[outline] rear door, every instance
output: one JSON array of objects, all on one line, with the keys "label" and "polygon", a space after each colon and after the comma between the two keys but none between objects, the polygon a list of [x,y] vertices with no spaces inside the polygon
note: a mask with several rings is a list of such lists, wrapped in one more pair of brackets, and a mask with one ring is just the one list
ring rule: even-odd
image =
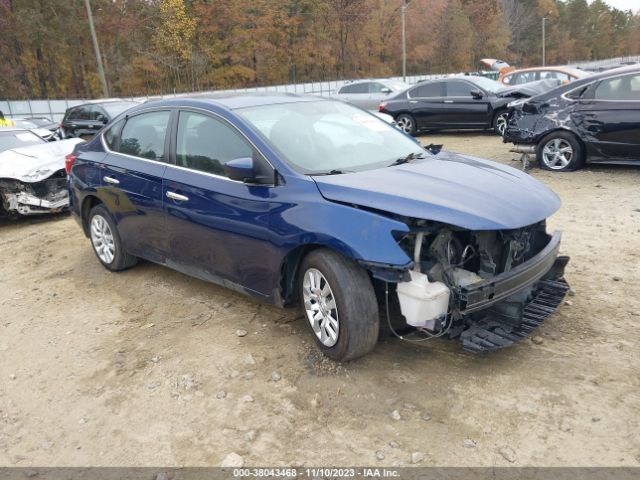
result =
[{"label": "rear door", "polygon": [[165,109],[137,113],[118,122],[105,133],[103,139],[108,151],[102,170],[102,183],[100,195],[118,225],[118,230],[127,251],[132,254],[159,263],[164,263],[166,248],[166,238],[162,206],[163,200],[162,179],[168,160],[168,139],[167,132],[172,111]]},{"label": "rear door", "polygon": [[489,124],[489,116],[490,102],[486,93],[480,98],[472,97],[471,90],[481,90],[475,85],[464,80],[450,80],[446,82],[446,97],[444,101],[445,108],[444,115],[444,121],[452,127],[469,128],[486,128]]},{"label": "rear door", "polygon": [[369,82],[360,82],[357,83],[346,85],[341,88],[339,92],[341,98],[353,104],[362,108],[369,108],[367,107],[371,102],[369,90]]},{"label": "rear door", "polygon": [[165,219],[169,253],[166,263],[171,267],[202,279],[218,282],[232,288],[240,285],[260,295],[271,295],[273,268],[268,260],[274,258],[275,248],[272,244],[269,224],[271,208],[272,186],[249,184],[229,179],[224,171],[224,163],[233,159],[250,157],[264,169],[273,169],[237,129],[221,117],[199,111],[182,110],[179,114],[175,137],[172,144],[174,163],[167,168],[163,182]]},{"label": "rear door", "polygon": [[419,85],[411,89],[407,93],[407,99],[410,111],[416,120],[418,128],[441,128],[446,125],[445,121],[446,115],[444,102],[445,98],[445,82],[436,81],[438,82],[430,82]]},{"label": "rear door", "polygon": [[586,130],[591,140],[588,144],[588,154],[591,160],[603,160],[640,161],[640,73],[634,73],[603,80],[595,85],[583,95],[572,115],[574,123]]}]

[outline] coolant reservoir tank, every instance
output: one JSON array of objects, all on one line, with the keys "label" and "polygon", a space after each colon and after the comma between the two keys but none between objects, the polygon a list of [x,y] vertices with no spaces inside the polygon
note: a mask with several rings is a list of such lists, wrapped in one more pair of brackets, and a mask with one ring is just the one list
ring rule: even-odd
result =
[{"label": "coolant reservoir tank", "polygon": [[410,271],[411,281],[407,282],[401,282],[397,284],[397,292],[402,313],[408,324],[417,327],[428,328],[433,329],[436,319],[440,318],[446,315],[448,311],[450,292],[449,288],[442,282],[429,282],[427,275],[414,271]]}]

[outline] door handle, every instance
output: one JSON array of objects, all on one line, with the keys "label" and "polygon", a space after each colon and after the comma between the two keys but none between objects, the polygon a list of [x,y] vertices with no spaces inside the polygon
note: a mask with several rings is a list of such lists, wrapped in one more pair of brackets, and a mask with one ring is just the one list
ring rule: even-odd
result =
[{"label": "door handle", "polygon": [[108,176],[104,176],[103,179],[104,182],[111,184],[117,185],[120,183],[119,180],[116,179]]},{"label": "door handle", "polygon": [[452,100],[444,100],[444,103],[451,104],[455,102]]},{"label": "door handle", "polygon": [[189,200],[188,196],[181,195],[171,191],[166,191],[166,196],[171,199],[182,202],[185,202]]},{"label": "door handle", "polygon": [[409,103],[414,104],[419,102],[416,100],[410,100]]}]

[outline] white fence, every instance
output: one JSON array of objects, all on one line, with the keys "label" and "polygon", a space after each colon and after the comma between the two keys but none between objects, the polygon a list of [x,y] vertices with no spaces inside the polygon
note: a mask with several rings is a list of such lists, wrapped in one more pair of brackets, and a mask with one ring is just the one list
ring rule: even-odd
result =
[{"label": "white fence", "polygon": [[[0,109],[7,118],[23,118],[33,116],[47,117],[54,121],[60,121],[66,109],[72,106],[85,103],[88,99],[75,99],[73,100],[35,100],[13,101],[0,101]],[[200,94],[212,93],[245,92],[280,92],[326,96],[333,94],[349,80],[337,80],[339,81],[316,82],[237,89],[196,92]],[[640,63],[640,56],[629,56],[597,61],[572,63],[569,65],[587,70],[594,70],[612,68],[627,64]],[[444,75],[427,75],[407,76],[406,81],[411,84],[428,79],[433,79],[446,77],[453,74]],[[158,96],[134,97],[133,100],[144,101],[151,99],[165,98],[190,95],[195,92],[179,94],[170,94]],[[402,77],[393,77],[394,80],[402,80]]]},{"label": "white fence", "polygon": [[[57,122],[61,120],[67,108],[84,103],[89,99],[75,99],[73,100],[34,100],[12,101],[0,101],[0,110],[8,118],[45,117]],[[329,96],[335,92],[348,81],[343,80],[339,81],[316,82],[282,85],[226,90],[220,90],[201,92],[197,94],[218,93],[265,92],[273,92],[306,94],[324,96]],[[442,78],[450,75],[420,75],[406,77],[407,83],[414,83],[428,79]],[[151,99],[178,97],[191,95],[196,92],[172,94],[157,96],[134,97],[133,100],[144,101]],[[402,77],[393,77],[394,80],[402,80]]]}]

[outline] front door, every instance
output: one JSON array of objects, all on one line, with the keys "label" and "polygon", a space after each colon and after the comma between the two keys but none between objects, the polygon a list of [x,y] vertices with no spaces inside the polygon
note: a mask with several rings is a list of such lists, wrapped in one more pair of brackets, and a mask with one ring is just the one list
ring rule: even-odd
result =
[{"label": "front door", "polygon": [[490,127],[489,107],[490,103],[486,93],[483,92],[483,96],[478,98],[471,95],[471,90],[480,90],[472,84],[463,80],[451,80],[446,83],[446,97],[444,100],[445,107],[444,116],[444,121],[452,128],[458,127],[463,128],[485,128]]},{"label": "front door", "polygon": [[167,265],[196,277],[222,284],[231,288],[240,287],[265,296],[271,294],[272,267],[268,263],[268,259],[274,257],[275,248],[272,244],[269,226],[272,186],[247,184],[229,179],[224,172],[224,162],[238,158],[252,157],[255,162],[266,162],[241,134],[225,120],[216,116],[183,109],[179,114],[175,140],[174,164],[167,167],[163,182],[164,207],[168,248]]},{"label": "front door", "polygon": [[574,122],[586,130],[591,138],[588,155],[593,161],[603,160],[640,161],[640,74],[634,73],[604,80],[597,85],[593,91],[585,94],[592,98],[579,100],[579,106],[574,110],[573,117]]}]

